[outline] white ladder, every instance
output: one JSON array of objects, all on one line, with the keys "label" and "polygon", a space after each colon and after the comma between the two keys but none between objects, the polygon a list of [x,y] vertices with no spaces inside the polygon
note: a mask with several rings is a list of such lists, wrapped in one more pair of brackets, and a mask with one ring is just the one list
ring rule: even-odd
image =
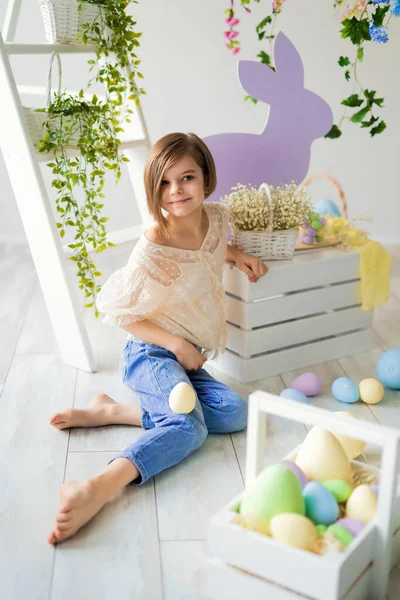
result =
[{"label": "white ladder", "polygon": [[[25,91],[23,86],[17,86],[8,56],[18,54],[31,55],[59,53],[94,53],[94,47],[89,45],[75,45],[42,43],[36,44],[22,44],[13,42],[23,0],[9,0],[2,35],[0,32],[0,81],[2,93],[2,104],[0,112],[0,145],[35,266],[63,363],[85,371],[96,372],[96,363],[84,322],[82,309],[79,305],[74,288],[74,282],[69,274],[63,249],[53,216],[49,198],[39,166],[39,161],[49,160],[48,155],[42,155],[35,151],[27,128],[19,93]],[[120,146],[130,161],[127,166],[132,186],[144,226],[152,222],[147,209],[143,179],[144,164],[151,144],[141,106],[135,108],[143,135],[138,139],[125,139]],[[36,86],[29,88],[29,93],[43,93],[43,88]]]}]

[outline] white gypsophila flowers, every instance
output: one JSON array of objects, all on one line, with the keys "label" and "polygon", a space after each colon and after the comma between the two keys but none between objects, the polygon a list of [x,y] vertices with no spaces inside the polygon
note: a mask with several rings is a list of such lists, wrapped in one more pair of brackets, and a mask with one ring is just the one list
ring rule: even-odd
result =
[{"label": "white gypsophila flowers", "polygon": [[[270,224],[270,209],[268,201],[264,193],[250,185],[238,184],[232,188],[232,192],[224,196],[221,201],[230,210],[230,224],[233,230],[240,231],[266,231]],[[296,182],[274,187],[270,185],[273,209],[273,230],[283,230],[297,227],[305,220],[307,212],[311,211],[311,198],[306,188],[299,190]]]}]

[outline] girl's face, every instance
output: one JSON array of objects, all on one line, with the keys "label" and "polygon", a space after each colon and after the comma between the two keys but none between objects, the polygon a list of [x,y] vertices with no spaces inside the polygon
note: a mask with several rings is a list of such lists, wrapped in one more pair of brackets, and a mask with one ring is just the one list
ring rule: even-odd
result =
[{"label": "girl's face", "polygon": [[179,160],[169,169],[165,173],[161,185],[161,205],[168,213],[178,216],[187,216],[203,204],[205,196],[203,171],[189,155]]}]

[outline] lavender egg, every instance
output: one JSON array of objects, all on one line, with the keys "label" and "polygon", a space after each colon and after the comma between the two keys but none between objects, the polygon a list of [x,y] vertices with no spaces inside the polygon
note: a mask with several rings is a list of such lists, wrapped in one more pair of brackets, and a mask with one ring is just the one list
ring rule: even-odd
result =
[{"label": "lavender egg", "polygon": [[313,396],[319,393],[321,389],[321,382],[318,376],[311,372],[306,372],[296,377],[292,384],[292,388],[296,389],[302,393],[307,396]]},{"label": "lavender egg", "polygon": [[362,530],[365,526],[366,525],[362,522],[352,518],[346,517],[344,517],[335,522],[335,523],[344,527],[351,533],[355,536],[357,536]]},{"label": "lavender egg", "polygon": [[307,235],[303,237],[302,241],[306,244],[313,244],[315,241],[315,237],[314,237]]},{"label": "lavender egg", "polygon": [[297,478],[300,484],[302,490],[308,482],[307,478],[301,469],[293,462],[285,459],[280,461],[279,464],[285,466],[291,470]]}]

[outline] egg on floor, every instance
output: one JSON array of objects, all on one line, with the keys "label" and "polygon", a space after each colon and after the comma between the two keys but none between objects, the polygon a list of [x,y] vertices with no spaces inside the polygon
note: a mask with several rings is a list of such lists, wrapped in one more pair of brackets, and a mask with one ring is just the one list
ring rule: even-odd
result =
[{"label": "egg on floor", "polygon": [[319,377],[315,373],[311,372],[306,372],[296,377],[292,383],[291,387],[301,392],[306,396],[315,396],[320,392],[321,388],[321,381]]},{"label": "egg on floor", "polygon": [[303,403],[308,404],[309,404],[309,400],[305,394],[298,390],[293,388],[287,388],[280,393],[280,396],[289,399]]},{"label": "egg on floor", "polygon": [[358,401],[360,396],[358,387],[351,379],[344,377],[340,377],[333,382],[332,387],[332,393],[335,398],[340,401],[346,403],[354,403]]},{"label": "egg on floor", "polygon": [[361,400],[368,404],[373,405],[377,404],[383,399],[384,395],[384,388],[381,382],[376,379],[372,378],[366,378],[360,382],[359,387],[360,396]]}]

